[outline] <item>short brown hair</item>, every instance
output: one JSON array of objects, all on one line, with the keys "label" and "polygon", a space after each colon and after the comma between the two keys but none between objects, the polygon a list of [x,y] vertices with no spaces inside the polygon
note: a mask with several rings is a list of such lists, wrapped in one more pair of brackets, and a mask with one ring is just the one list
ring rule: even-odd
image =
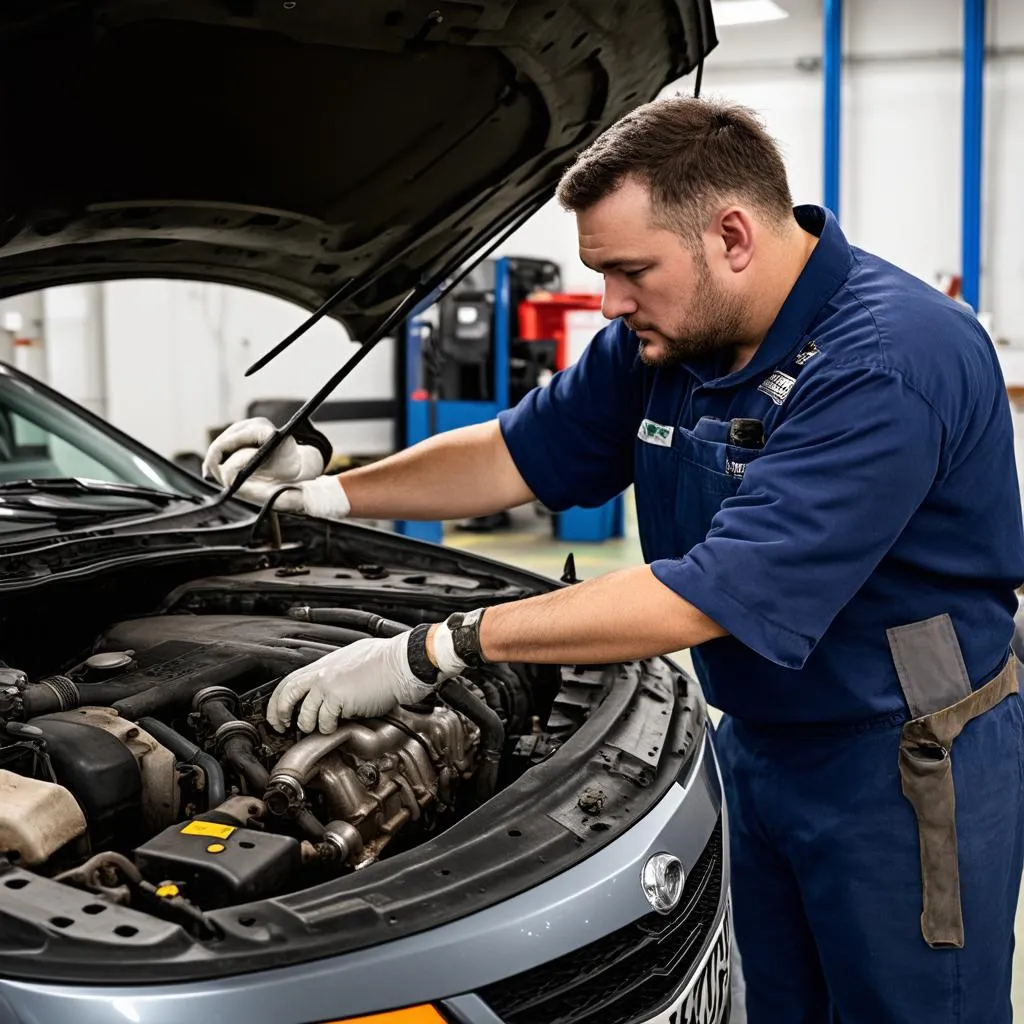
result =
[{"label": "short brown hair", "polygon": [[713,205],[725,202],[747,202],[779,227],[792,219],[792,200],[785,167],[777,146],[752,110],[738,105],[689,97],[676,97],[652,101],[630,112],[604,132],[563,175],[557,190],[557,199],[566,210],[580,213],[617,190],[627,177],[633,177],[648,189],[656,222],[695,244],[701,237],[713,214]]}]

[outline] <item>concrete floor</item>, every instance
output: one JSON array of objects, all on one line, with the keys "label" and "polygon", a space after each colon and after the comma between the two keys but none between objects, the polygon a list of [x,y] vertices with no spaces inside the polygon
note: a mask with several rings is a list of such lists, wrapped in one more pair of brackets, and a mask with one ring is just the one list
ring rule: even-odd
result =
[{"label": "concrete floor", "polygon": [[[444,544],[467,550],[556,579],[560,578],[566,557],[570,551],[574,554],[577,576],[582,580],[619,569],[642,564],[643,560],[637,535],[634,511],[631,501],[626,501],[626,537],[595,544],[561,542],[553,537],[548,521],[538,516],[530,506],[514,510],[511,529],[488,533],[462,532],[450,526],[446,531]],[[1015,1020],[1024,1023],[1024,897],[1018,902],[1012,997]],[[672,657],[687,671],[693,671],[688,652],[680,652]],[[712,708],[711,717],[717,721],[718,713]]]}]

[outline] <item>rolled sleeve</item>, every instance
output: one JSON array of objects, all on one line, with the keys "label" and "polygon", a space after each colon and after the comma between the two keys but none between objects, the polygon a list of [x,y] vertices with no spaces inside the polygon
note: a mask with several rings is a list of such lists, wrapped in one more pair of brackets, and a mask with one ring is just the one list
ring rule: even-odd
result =
[{"label": "rolled sleeve", "polygon": [[859,590],[893,546],[940,474],[944,427],[934,409],[896,372],[882,368],[834,367],[823,368],[793,390],[786,419],[774,430],[760,456],[748,465],[736,496],[727,499],[712,521],[707,537],[681,558],[656,561],[650,567],[660,581],[705,613],[735,638],[775,664],[800,669],[837,615]]},{"label": "rolled sleeve", "polygon": [[504,440],[517,469],[532,492],[546,506],[557,513],[573,506],[596,507],[616,496],[632,482],[634,470],[634,442],[642,415],[641,385],[635,343],[618,320],[597,334],[576,364],[555,374],[547,386],[535,388],[513,408],[497,416]]}]

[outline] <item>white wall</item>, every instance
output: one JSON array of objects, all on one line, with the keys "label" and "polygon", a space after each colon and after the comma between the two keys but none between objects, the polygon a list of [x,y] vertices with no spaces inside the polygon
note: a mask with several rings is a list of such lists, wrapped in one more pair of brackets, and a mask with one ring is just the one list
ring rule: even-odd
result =
[{"label": "white wall", "polygon": [[601,276],[588,268],[580,261],[576,228],[575,215],[564,211],[555,200],[551,200],[505,242],[495,250],[495,257],[506,256],[537,257],[551,260],[561,266],[563,290],[567,292],[590,293],[600,293],[603,289]]},{"label": "white wall", "polygon": [[26,372],[45,376],[45,363],[43,301],[40,293],[32,293],[0,301],[0,358]]},{"label": "white wall", "polygon": [[[243,377],[244,370],[263,352],[298,327],[309,314],[286,302],[237,289],[229,289],[224,321],[224,399],[221,405],[224,423],[241,414],[251,401],[268,398],[307,399],[359,349],[338,322],[324,318],[270,365],[250,378]],[[392,397],[394,390],[395,342],[391,339],[383,339],[331,397],[344,400]],[[319,423],[339,451],[361,455],[387,453],[393,450],[393,424],[389,421]]]},{"label": "white wall", "polygon": [[[243,416],[250,402],[259,399],[306,399],[357,350],[340,324],[330,319],[321,320],[286,352],[258,374],[246,379],[244,372],[254,359],[302,323],[308,314],[289,303],[247,290],[199,283],[156,280],[114,282],[103,285],[107,393],[106,414],[109,420],[167,456],[180,451],[205,452],[209,432]],[[386,339],[358,368],[335,396],[345,398],[389,397],[393,389],[393,345]],[[373,454],[392,450],[392,426],[386,421],[323,425],[338,448],[356,454]]]},{"label": "white wall", "polygon": [[198,284],[175,285],[160,279],[103,284],[107,378],[107,419],[164,455],[183,450],[204,451],[205,429],[219,420],[217,358],[215,350],[217,289]]},{"label": "white wall", "polygon": [[[983,222],[985,226],[982,255],[982,300],[993,312],[996,332],[1019,345],[1024,343],[1024,254],[1020,240],[1024,235],[1024,83],[1024,59],[1018,58],[999,62],[990,67],[987,75],[986,118],[987,157],[984,177]],[[1014,11],[1015,46],[1024,46],[1024,3]]]},{"label": "white wall", "polygon": [[45,379],[53,387],[98,415],[106,416],[107,406],[106,348],[104,338],[103,288],[99,285],[87,284],[49,289],[39,295],[43,321],[41,334],[44,352]]}]

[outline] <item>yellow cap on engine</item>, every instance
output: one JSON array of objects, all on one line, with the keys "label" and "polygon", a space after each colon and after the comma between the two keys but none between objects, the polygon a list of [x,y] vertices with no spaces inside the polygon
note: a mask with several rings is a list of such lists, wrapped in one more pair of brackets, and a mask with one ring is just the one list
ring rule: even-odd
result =
[{"label": "yellow cap on engine", "polygon": [[172,898],[180,895],[180,891],[178,886],[172,883],[168,883],[159,886],[156,890],[156,895],[161,898]]},{"label": "yellow cap on engine", "polygon": [[227,848],[223,843],[214,843],[207,846],[207,852],[213,854],[218,854],[222,852]]}]

